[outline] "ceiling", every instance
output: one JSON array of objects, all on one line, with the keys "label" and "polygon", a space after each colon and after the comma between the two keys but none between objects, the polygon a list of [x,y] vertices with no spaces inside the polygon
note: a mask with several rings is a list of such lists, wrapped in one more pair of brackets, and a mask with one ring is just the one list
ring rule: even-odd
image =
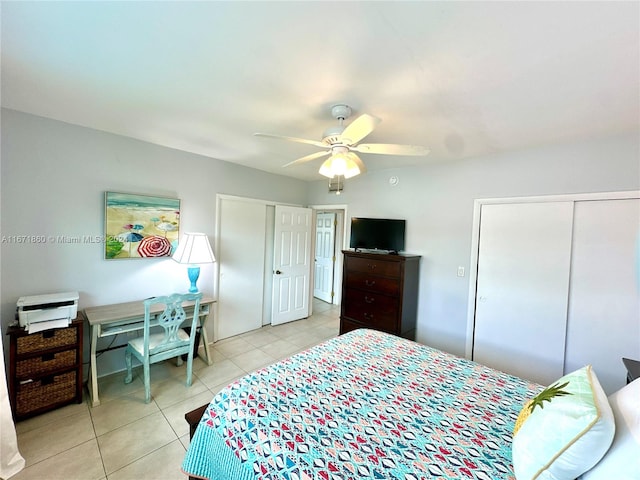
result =
[{"label": "ceiling", "polygon": [[372,2],[210,2],[1,2],[1,100],[4,107],[109,132],[305,180],[318,180],[321,160],[283,168],[282,164],[319,150],[314,146],[252,136],[258,132],[320,140],[325,129],[338,123],[331,115],[331,106],[341,102],[351,106],[355,116],[366,112],[382,120],[365,142],[400,143],[429,146],[431,153],[423,158],[360,154],[369,170],[447,161],[640,130],[640,2],[464,2],[460,1]]}]

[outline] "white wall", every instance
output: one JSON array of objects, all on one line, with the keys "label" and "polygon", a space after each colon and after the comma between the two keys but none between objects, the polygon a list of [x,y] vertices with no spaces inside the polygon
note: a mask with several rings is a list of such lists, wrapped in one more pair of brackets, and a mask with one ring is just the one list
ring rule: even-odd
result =
[{"label": "white wall", "polygon": [[[1,236],[6,239],[1,245],[1,324],[4,342],[6,327],[14,318],[17,298],[24,295],[72,291],[80,292],[80,308],[97,305],[136,300],[160,294],[186,290],[188,283],[186,268],[169,259],[104,260],[102,243],[73,244],[54,241],[43,243],[8,243],[12,235],[77,236],[98,236],[104,234],[104,191],[114,191],[181,198],[181,231],[202,231],[214,240],[216,193],[221,193],[300,204],[305,204],[307,183],[260,171],[119,136],[4,109],[2,113],[1,216]],[[100,360],[99,371],[103,374],[122,367],[123,349],[105,354]],[[205,294],[214,295],[214,267],[204,265],[197,285]],[[85,332],[85,363],[88,357],[88,332]]]},{"label": "white wall", "polygon": [[[347,180],[341,196],[328,194],[326,182],[315,182],[309,192],[309,204],[348,203],[350,217],[366,216],[403,218],[407,220],[406,252],[422,255],[420,274],[417,341],[463,356],[465,351],[471,233],[474,199],[552,194],[628,190],[640,188],[640,142],[636,134],[548,147],[446,163],[434,163],[423,166],[373,172]],[[388,180],[393,174],[399,178],[398,186],[390,186]],[[465,267],[465,277],[457,277],[457,266]]]}]

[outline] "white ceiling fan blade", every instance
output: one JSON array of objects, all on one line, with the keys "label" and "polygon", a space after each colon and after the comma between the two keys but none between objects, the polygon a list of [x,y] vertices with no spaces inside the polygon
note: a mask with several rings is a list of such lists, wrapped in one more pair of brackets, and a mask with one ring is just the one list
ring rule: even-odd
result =
[{"label": "white ceiling fan blade", "polygon": [[343,143],[347,145],[351,145],[355,144],[360,140],[372,132],[376,126],[380,123],[380,119],[367,114],[363,114],[358,117],[345,128],[341,135]]},{"label": "white ceiling fan blade", "polygon": [[328,146],[321,142],[317,141],[292,137],[276,135],[263,133],[254,133],[254,136],[266,137],[301,143],[313,145],[321,148],[325,148]]},{"label": "white ceiling fan blade", "polygon": [[[283,165],[283,167],[287,167],[296,164],[302,163],[313,160],[320,157],[329,155],[332,151],[325,151],[321,152],[317,152],[295,160]],[[325,147],[327,146],[322,146]]]},{"label": "white ceiling fan blade", "polygon": [[350,148],[355,151],[363,153],[383,154],[409,156],[423,156],[428,154],[430,150],[426,147],[413,145],[385,144],[361,144]]}]

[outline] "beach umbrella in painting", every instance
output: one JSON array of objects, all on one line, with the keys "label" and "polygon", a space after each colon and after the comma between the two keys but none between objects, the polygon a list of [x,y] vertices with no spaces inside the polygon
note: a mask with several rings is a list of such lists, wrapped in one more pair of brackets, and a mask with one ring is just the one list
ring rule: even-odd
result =
[{"label": "beach umbrella in painting", "polygon": [[164,232],[164,236],[166,237],[167,232],[174,231],[178,230],[178,225],[170,222],[163,222],[157,225],[156,224],[156,228]]},{"label": "beach umbrella in painting", "polygon": [[171,251],[171,243],[167,238],[155,235],[146,237],[138,244],[137,251],[141,257],[157,257],[168,256]]},{"label": "beach umbrella in painting", "polygon": [[167,232],[176,231],[178,230],[178,223],[176,222],[167,221],[165,216],[161,216],[160,221],[161,219],[161,223],[155,225],[156,228],[164,232],[164,235],[166,238]]},{"label": "beach umbrella in painting", "polygon": [[127,232],[120,234],[115,238],[121,242],[125,242],[129,243],[129,256],[131,256],[131,243],[136,243],[141,241],[144,237],[141,235],[137,233],[133,232]]}]

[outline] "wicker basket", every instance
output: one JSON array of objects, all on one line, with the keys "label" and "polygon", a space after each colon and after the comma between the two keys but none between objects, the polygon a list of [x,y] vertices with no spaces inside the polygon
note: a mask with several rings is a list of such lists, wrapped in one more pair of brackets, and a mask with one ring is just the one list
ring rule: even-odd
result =
[{"label": "wicker basket", "polygon": [[28,376],[49,372],[66,367],[73,367],[76,363],[76,350],[68,350],[56,353],[47,354],[27,359],[16,361],[16,374],[17,378],[24,378]]},{"label": "wicker basket", "polygon": [[18,386],[18,391],[16,397],[16,415],[24,415],[37,410],[43,407],[47,407],[62,402],[73,400],[76,394],[77,376],[77,371],[71,371],[66,373],[43,378],[29,383],[23,383]]},{"label": "wicker basket", "polygon": [[69,345],[75,345],[77,337],[77,328],[73,326],[66,328],[54,329],[19,337],[17,340],[17,354],[22,354],[41,350],[45,348],[49,349]]}]

